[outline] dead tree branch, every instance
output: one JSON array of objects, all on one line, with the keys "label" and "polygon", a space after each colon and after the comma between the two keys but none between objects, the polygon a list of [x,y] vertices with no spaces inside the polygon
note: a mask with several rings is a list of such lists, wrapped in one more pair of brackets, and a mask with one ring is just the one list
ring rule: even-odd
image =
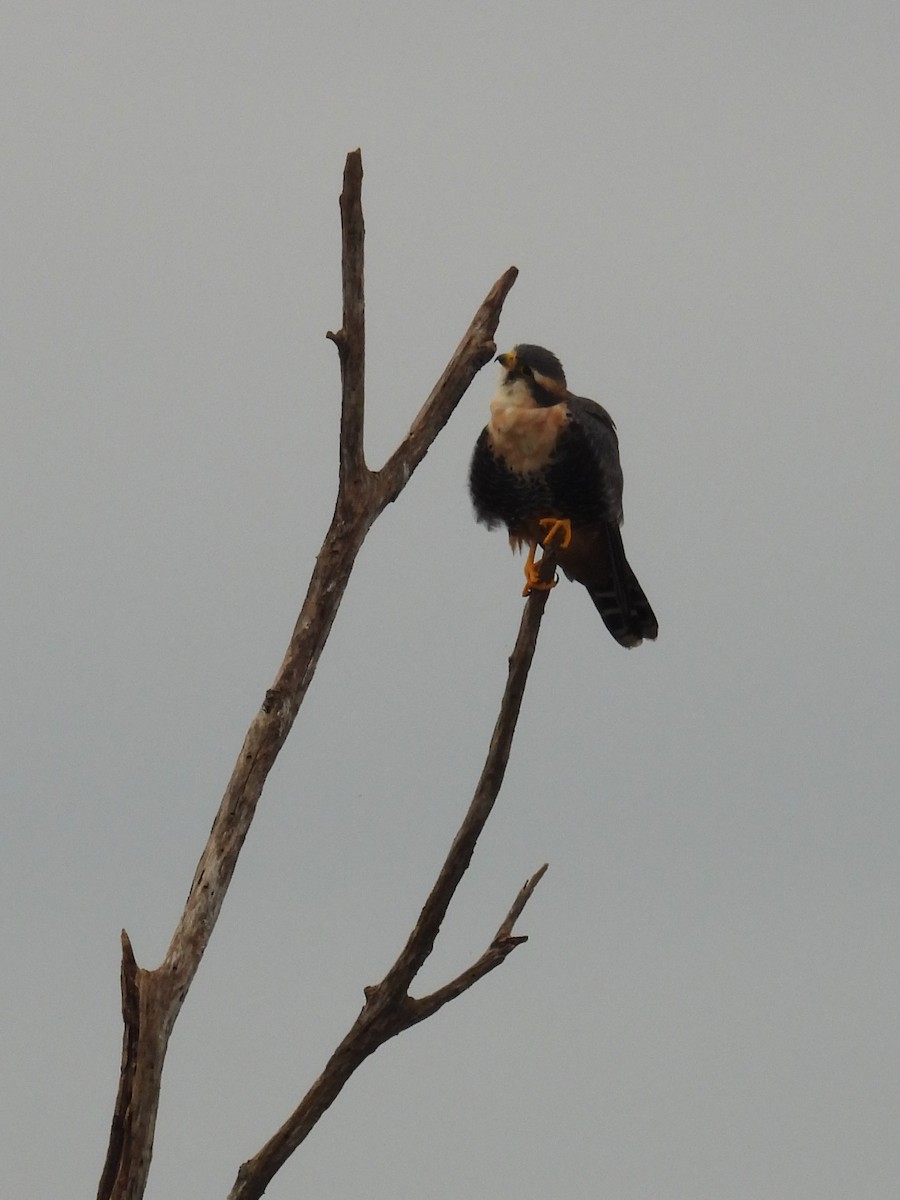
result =
[{"label": "dead tree branch", "polygon": [[337,345],[341,365],[342,393],[340,437],[340,491],[346,491],[361,484],[369,475],[364,456],[365,344],[364,282],[364,223],[361,203],[362,167],[361,156],[358,151],[347,156],[340,202],[342,229],[342,285],[343,307],[342,328],[336,333],[329,332],[326,336]]},{"label": "dead tree branch", "polygon": [[495,352],[493,339],[504,301],[518,274],[511,266],[492,287],[405,439],[380,471],[371,472],[364,461],[363,433],[365,347],[363,269],[362,165],[359,150],[348,154],[340,202],[342,225],[343,326],[330,337],[338,347],[342,382],[339,480],[335,511],[314,568],[305,599],[280,668],[248,730],[194,876],[185,907],[162,963],[154,971],[138,967],[124,930],[122,968],[123,1056],[107,1155],[98,1190],[98,1200],[142,1200],[149,1171],[162,1074],[169,1038],[214,928],[267,777],[291,729],[332,626],[358,552],[371,525],[401,491],[476,374]]},{"label": "dead tree branch", "polygon": [[489,816],[503,780],[548,592],[539,590],[531,595],[524,609],[516,644],[510,659],[507,683],[482,773],[466,815],[417,922],[401,954],[380,983],[365,989],[365,1003],[355,1022],[295,1111],[255,1156],[243,1164],[227,1200],[259,1200],[276,1173],[307,1136],[359,1065],[386,1041],[428,1017],[500,965],[513,950],[528,938],[512,936],[513,925],[547,868],[545,863],[523,886],[489,947],[475,963],[439,990],[417,1000],[408,994],[409,985],[431,952],[446,910],[470,861],[477,840]]}]

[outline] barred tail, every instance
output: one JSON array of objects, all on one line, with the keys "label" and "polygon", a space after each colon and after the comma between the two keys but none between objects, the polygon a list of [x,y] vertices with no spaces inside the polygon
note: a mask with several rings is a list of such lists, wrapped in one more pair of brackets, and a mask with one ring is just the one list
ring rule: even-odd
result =
[{"label": "barred tail", "polygon": [[605,570],[582,580],[607,629],[620,645],[630,648],[640,645],[644,639],[655,640],[658,633],[658,623],[644,592],[626,559],[620,531],[617,525],[610,523],[606,526],[608,554]]}]

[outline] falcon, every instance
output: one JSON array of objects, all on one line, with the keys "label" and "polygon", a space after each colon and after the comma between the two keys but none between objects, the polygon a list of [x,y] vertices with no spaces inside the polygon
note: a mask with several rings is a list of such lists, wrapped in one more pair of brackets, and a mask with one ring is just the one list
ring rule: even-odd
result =
[{"label": "falcon", "polygon": [[490,404],[491,418],[476,442],[469,473],[469,486],[477,520],[491,528],[505,524],[513,550],[528,546],[524,593],[555,586],[556,580],[543,582],[537,548],[551,549],[566,576],[584,585],[610,633],[620,645],[630,648],[657,637],[658,627],[653,611],[626,558],[621,535],[623,482],[616,429],[610,414],[597,402],[570,393],[561,363],[554,354],[538,345],[520,344],[497,358],[501,366],[500,382]]}]

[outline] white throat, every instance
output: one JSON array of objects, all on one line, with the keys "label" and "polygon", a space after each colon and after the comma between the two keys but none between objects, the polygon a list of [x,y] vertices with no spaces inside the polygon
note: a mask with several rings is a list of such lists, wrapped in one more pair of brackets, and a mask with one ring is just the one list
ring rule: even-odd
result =
[{"label": "white throat", "polygon": [[490,404],[491,418],[487,428],[488,437],[495,453],[505,460],[511,469],[520,473],[527,473],[541,469],[545,465],[553,451],[558,436],[567,419],[567,406],[563,402],[549,406],[538,406],[528,386],[520,379],[510,380],[507,376],[501,382]]},{"label": "white throat", "polygon": [[493,417],[500,417],[506,410],[515,409],[520,410],[537,408],[536,402],[530,390],[521,378],[510,378],[508,376],[501,380],[495,393],[490,402],[490,410]]}]

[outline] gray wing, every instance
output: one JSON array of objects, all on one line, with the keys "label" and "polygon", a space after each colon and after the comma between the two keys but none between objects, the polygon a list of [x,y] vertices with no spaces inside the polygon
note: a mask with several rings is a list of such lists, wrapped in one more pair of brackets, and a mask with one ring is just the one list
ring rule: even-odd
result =
[{"label": "gray wing", "polygon": [[643,639],[656,639],[658,632],[657,620],[643,591],[626,558],[619,527],[622,520],[622,472],[619,459],[618,440],[613,419],[602,406],[591,400],[570,395],[567,400],[570,411],[589,447],[599,477],[608,518],[593,530],[581,530],[570,547],[559,553],[559,563],[568,576],[583,583],[612,636],[622,645],[629,648],[640,644]]},{"label": "gray wing", "polygon": [[622,505],[623,477],[620,463],[618,439],[614,422],[609,413],[599,404],[592,400],[570,394],[567,400],[569,409],[587,439],[601,477],[608,519],[618,525],[622,523],[623,515]]}]

